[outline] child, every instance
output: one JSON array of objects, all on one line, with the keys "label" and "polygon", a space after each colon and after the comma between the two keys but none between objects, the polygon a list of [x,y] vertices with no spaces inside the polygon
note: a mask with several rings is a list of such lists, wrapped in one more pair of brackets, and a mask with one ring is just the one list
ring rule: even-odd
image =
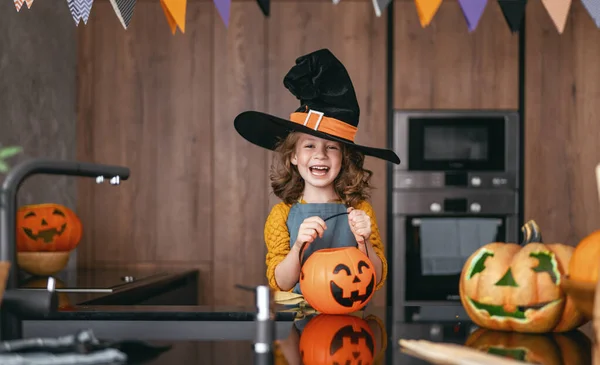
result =
[{"label": "child", "polygon": [[376,291],[383,285],[387,276],[387,262],[375,215],[369,201],[369,182],[372,172],[363,167],[364,156],[369,155],[399,164],[400,160],[394,151],[358,145],[354,142],[359,120],[359,109],[352,83],[344,66],[328,49],[322,49],[298,58],[284,79],[284,85],[300,102],[300,107],[292,113],[289,120],[254,111],[242,112],[234,121],[235,128],[242,137],[257,145],[277,152],[271,175],[271,184],[274,194],[282,200],[272,208],[265,225],[264,234],[268,251],[266,256],[267,276],[271,288],[283,291],[293,291],[300,294],[299,279],[301,264],[315,251],[323,248],[355,246],[369,257],[374,266],[376,274]]}]

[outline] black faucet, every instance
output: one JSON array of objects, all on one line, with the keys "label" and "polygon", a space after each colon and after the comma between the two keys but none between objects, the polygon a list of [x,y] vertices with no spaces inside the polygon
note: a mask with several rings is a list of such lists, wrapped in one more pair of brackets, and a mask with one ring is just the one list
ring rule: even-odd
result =
[{"label": "black faucet", "polygon": [[0,189],[0,261],[10,261],[10,268],[0,312],[0,341],[22,338],[22,323],[20,317],[25,314],[44,315],[58,308],[58,300],[56,292],[50,288],[46,291],[27,291],[18,289],[18,275],[16,241],[17,192],[22,183],[30,176],[37,174],[45,174],[90,177],[96,178],[96,182],[102,182],[105,178],[115,185],[119,184],[120,180],[128,180],[130,172],[128,167],[105,165],[73,161],[42,159],[31,159],[14,166],[5,178]]}]

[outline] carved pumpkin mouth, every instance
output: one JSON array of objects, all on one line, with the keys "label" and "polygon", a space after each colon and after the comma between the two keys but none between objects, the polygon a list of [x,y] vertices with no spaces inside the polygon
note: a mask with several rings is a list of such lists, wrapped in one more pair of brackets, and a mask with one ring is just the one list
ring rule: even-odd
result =
[{"label": "carved pumpkin mouth", "polygon": [[526,311],[531,309],[534,310],[541,310],[549,306],[559,303],[563,299],[559,299],[552,301],[524,306],[517,306],[514,311],[506,311],[502,305],[498,305],[486,304],[478,302],[470,298],[468,298],[470,302],[476,310],[481,310],[486,311],[489,315],[493,317],[510,318],[521,320],[527,319],[526,315]]},{"label": "carved pumpkin mouth", "polygon": [[373,291],[375,284],[375,277],[373,274],[369,283],[365,289],[365,293],[361,295],[358,290],[353,291],[350,293],[350,297],[343,297],[343,289],[340,287],[333,281],[330,282],[330,287],[331,293],[335,301],[342,306],[347,307],[352,307],[355,302],[359,301],[363,303],[368,299]]},{"label": "carved pumpkin mouth", "polygon": [[31,239],[36,240],[39,238],[43,239],[47,243],[52,242],[55,236],[59,236],[65,231],[67,223],[65,223],[59,228],[61,229],[52,228],[41,230],[39,230],[37,234],[33,233],[32,229],[28,228],[23,228],[24,233]]},{"label": "carved pumpkin mouth", "polygon": [[[344,344],[344,338],[349,338],[351,345],[358,345],[361,338],[365,340],[365,344],[372,356],[374,353],[374,343],[373,339],[369,333],[363,328],[360,329],[360,331],[355,331],[351,324],[343,327],[339,330],[335,334],[330,346],[330,353],[331,355],[335,354],[338,350],[342,348]],[[362,353],[353,350],[352,355],[354,359],[358,359]]]}]

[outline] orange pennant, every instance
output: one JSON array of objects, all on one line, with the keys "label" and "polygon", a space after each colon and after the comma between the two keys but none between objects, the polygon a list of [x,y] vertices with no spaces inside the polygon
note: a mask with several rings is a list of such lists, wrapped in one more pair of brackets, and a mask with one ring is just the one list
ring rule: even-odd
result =
[{"label": "orange pennant", "polygon": [[422,27],[428,26],[438,9],[442,2],[442,0],[415,0],[415,6],[416,4],[417,11]]},{"label": "orange pennant", "polygon": [[569,11],[572,1],[570,0],[542,0],[542,2],[555,25],[559,33],[562,34],[564,30]]},{"label": "orange pennant", "polygon": [[160,3],[164,12],[170,27],[173,34],[175,34],[177,26],[179,27],[182,33],[185,33],[185,22],[186,12],[187,0],[160,0]]}]

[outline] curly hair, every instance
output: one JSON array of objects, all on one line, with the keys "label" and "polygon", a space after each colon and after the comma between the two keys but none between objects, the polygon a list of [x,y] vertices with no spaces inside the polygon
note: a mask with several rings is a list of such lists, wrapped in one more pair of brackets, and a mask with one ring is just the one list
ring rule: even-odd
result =
[{"label": "curly hair", "polygon": [[[356,207],[358,203],[369,198],[371,188],[369,181],[373,173],[364,167],[364,153],[344,143],[340,143],[342,156],[341,169],[334,181],[334,189],[337,195],[347,207]],[[291,158],[294,152],[300,135],[296,132],[292,132],[286,138],[279,141],[276,147],[270,174],[271,186],[275,195],[287,204],[293,204],[302,196],[305,184],[296,166],[291,163]]]}]

